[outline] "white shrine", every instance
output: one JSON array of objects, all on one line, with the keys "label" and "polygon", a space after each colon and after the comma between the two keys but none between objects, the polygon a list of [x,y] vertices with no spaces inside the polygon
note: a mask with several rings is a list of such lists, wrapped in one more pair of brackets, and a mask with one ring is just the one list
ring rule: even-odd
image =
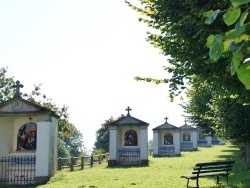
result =
[{"label": "white shrine", "polygon": [[0,180],[4,179],[9,184],[30,184],[43,183],[49,180],[50,177],[54,175],[57,169],[57,140],[58,122],[59,116],[52,111],[48,109],[23,99],[20,94],[20,90],[23,86],[18,80],[15,86],[16,90],[13,98],[0,104],[0,157],[11,161],[7,163],[0,163]]},{"label": "white shrine", "polygon": [[184,125],[180,127],[181,141],[181,151],[190,151],[197,150],[197,146],[198,138],[197,129],[186,124],[186,120]]},{"label": "white shrine", "polygon": [[220,138],[215,135],[212,137],[212,145],[220,145],[224,144],[224,141]]},{"label": "white shrine", "polygon": [[177,127],[168,123],[167,120],[168,119],[166,116],[165,121],[166,119],[165,123],[153,129],[153,156],[180,156],[180,129]]},{"label": "white shrine", "polygon": [[131,108],[128,107],[126,110],[128,111],[127,115],[113,122],[108,125],[109,129],[109,158],[108,165],[111,166],[119,164],[124,165],[148,165],[148,126],[149,124],[145,122],[131,116],[130,114]]},{"label": "white shrine", "polygon": [[212,143],[212,137],[210,135],[206,134],[204,134],[204,129],[198,128],[197,127],[198,141],[198,147],[211,147]]}]

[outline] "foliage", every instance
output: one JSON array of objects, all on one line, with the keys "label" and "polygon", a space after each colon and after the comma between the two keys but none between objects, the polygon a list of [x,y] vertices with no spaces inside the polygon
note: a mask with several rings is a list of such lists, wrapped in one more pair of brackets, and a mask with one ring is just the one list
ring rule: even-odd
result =
[{"label": "foliage", "polygon": [[[46,94],[42,94],[41,89],[41,84],[37,85],[34,85],[34,87],[30,94],[24,93],[21,92],[22,97],[27,100],[31,102],[49,109],[53,111],[58,115],[59,115],[59,119],[58,132],[59,132],[58,139],[58,144],[59,149],[58,152],[58,156],[63,155],[68,155],[69,151],[71,156],[79,156],[82,152],[83,149],[82,136],[81,132],[77,129],[76,128],[73,124],[69,123],[68,107],[64,105],[64,106],[60,108],[55,104],[53,103],[51,98],[47,98]],[[0,71],[0,85],[1,83],[0,92],[0,102],[2,102],[12,98],[14,95],[15,90],[14,90],[13,86],[15,83],[14,77],[9,77],[11,78],[6,77],[6,74],[8,69],[6,68],[1,68]]]},{"label": "foliage", "polygon": [[12,86],[15,84],[14,79],[13,77],[6,77],[7,70],[8,69],[3,67],[3,68],[0,69],[0,102],[3,102],[11,98],[12,98],[14,92],[14,88]]},{"label": "foliage", "polygon": [[[205,47],[207,35],[212,30],[216,32],[224,29],[220,23],[214,24],[212,28],[205,24],[204,20],[203,13],[215,7],[223,9],[228,3],[224,1],[213,0],[209,1],[205,0],[197,1],[186,1],[178,0],[174,1],[156,0],[141,0],[141,5],[136,7],[127,1],[128,5],[137,11],[141,14],[139,21],[146,23],[151,30],[147,32],[148,34],[147,41],[149,42],[161,51],[163,55],[170,56],[169,60],[164,68],[172,77],[162,79],[144,78],[136,77],[137,80],[153,81],[156,83],[165,83],[169,84],[169,93],[172,100],[177,95],[181,93],[186,87],[185,82],[188,81],[192,86],[193,80],[192,82],[193,75],[199,76],[201,80],[208,80],[212,82],[217,79],[222,79],[222,83],[226,85],[228,82],[227,80],[230,75],[227,70],[228,60],[226,59],[221,60],[220,63],[215,63],[209,58],[206,47]],[[233,79],[236,85],[238,80]]]},{"label": "foliage", "polygon": [[148,142],[148,147],[149,149],[153,149],[153,140],[150,139]]},{"label": "foliage", "polygon": [[[248,125],[248,117],[250,113],[245,112],[250,104],[250,92],[245,88],[246,83],[250,82],[249,75],[248,56],[249,52],[248,41],[249,21],[248,10],[249,0],[242,1],[238,0],[225,1],[217,0],[210,0],[188,1],[178,0],[174,1],[156,0],[140,0],[141,4],[136,6],[132,5],[129,1],[127,4],[136,11],[140,13],[139,21],[146,23],[149,29],[147,40],[149,42],[161,51],[163,55],[171,57],[164,68],[172,76],[169,78],[160,79],[136,77],[135,80],[153,81],[156,83],[165,83],[169,84],[169,93],[172,100],[184,90],[188,86],[190,86],[187,92],[190,104],[183,105],[186,112],[190,114],[189,120],[196,125],[208,128],[208,132],[212,134],[216,131],[226,138],[232,138],[235,134],[236,129],[237,135],[244,135],[247,129],[243,129],[237,121],[244,125]],[[235,106],[234,114],[240,114],[244,111],[245,116],[234,116],[234,121],[226,112],[232,115],[226,108],[231,108]],[[243,136],[241,141],[249,142],[248,136]],[[208,47],[210,48],[209,54]]]},{"label": "foliage", "polygon": [[[128,167],[124,166],[108,167],[106,163],[89,168],[85,168],[84,170],[80,171],[69,172],[69,170],[64,170],[57,173],[56,176],[51,179],[48,184],[38,186],[38,188],[67,187],[99,187],[103,188],[118,187],[122,187],[126,188],[130,187],[143,188],[147,187],[158,188],[186,188],[186,180],[179,176],[192,173],[192,169],[196,163],[201,162],[222,160],[227,160],[231,159],[236,161],[232,173],[229,177],[229,183],[227,186],[225,179],[222,178],[222,184],[216,185],[216,178],[201,178],[200,182],[200,186],[205,187],[241,188],[248,188],[250,185],[249,177],[250,175],[250,171],[245,168],[244,163],[244,159],[239,157],[241,152],[238,147],[230,144],[216,146],[205,148],[199,148],[199,151],[189,152],[182,152],[182,157],[149,157],[149,166],[140,166]],[[190,186],[195,186],[195,181],[190,181]]]},{"label": "foliage", "polygon": [[58,157],[65,158],[71,157],[70,156],[70,152],[66,145],[66,143],[60,139],[58,141]]},{"label": "foliage", "polygon": [[107,120],[102,124],[101,125],[102,127],[97,130],[96,133],[96,140],[94,144],[95,148],[93,148],[93,153],[101,152],[104,153],[109,152],[109,130],[108,125],[113,122],[125,116],[123,115],[122,115],[116,119],[116,120],[112,117]]},{"label": "foliage", "polygon": [[230,0],[231,4],[226,10],[224,9],[210,10],[203,14],[206,18],[205,22],[208,24],[212,24],[220,14],[222,17],[227,30],[214,34],[209,35],[207,39],[207,47],[210,49],[209,54],[210,58],[217,62],[222,56],[229,56],[231,60],[230,65],[231,75],[237,74],[239,80],[245,85],[246,89],[250,89],[250,65],[249,52],[250,54],[249,39],[250,35],[249,30],[249,10],[250,0]]}]

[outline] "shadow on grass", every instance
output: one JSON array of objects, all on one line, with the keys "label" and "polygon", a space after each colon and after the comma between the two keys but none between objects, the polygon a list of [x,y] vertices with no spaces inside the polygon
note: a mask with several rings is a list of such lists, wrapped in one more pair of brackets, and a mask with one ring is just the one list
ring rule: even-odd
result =
[{"label": "shadow on grass", "polygon": [[223,150],[221,151],[229,154],[227,154],[219,155],[218,158],[220,158],[222,160],[233,160],[236,162],[235,163],[229,176],[229,184],[227,184],[225,179],[220,177],[222,184],[210,188],[240,188],[249,188],[250,186],[250,169],[247,169],[247,166],[244,158],[240,156],[242,151],[237,147],[239,146],[231,145],[233,146],[229,146],[229,148],[235,148],[233,149],[229,149]]}]

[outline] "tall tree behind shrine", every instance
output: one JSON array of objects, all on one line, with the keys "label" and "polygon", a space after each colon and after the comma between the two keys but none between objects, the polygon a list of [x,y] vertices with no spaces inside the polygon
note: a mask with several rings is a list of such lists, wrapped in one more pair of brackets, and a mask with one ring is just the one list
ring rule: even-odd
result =
[{"label": "tall tree behind shrine", "polygon": [[[47,108],[53,111],[60,116],[59,120],[58,131],[59,135],[58,136],[59,139],[58,144],[58,155],[59,157],[78,156],[82,154],[84,149],[83,144],[83,135],[74,125],[69,122],[68,107],[64,105],[62,108],[55,105],[50,98],[47,98],[46,94],[41,94],[41,85],[34,85],[33,91],[29,94],[21,92],[23,98],[29,101],[39,105]],[[0,68],[0,102],[3,102],[13,97],[15,90],[12,86],[16,84],[13,76],[9,78],[7,76],[6,78],[7,68]]]},{"label": "tall tree behind shrine", "polygon": [[101,123],[101,128],[99,128],[96,132],[96,140],[94,144],[93,153],[96,154],[109,152],[109,129],[107,125],[108,125],[113,122],[125,116],[122,113],[121,116],[116,119],[115,119],[112,117],[107,120],[102,124]]},{"label": "tall tree behind shrine", "polygon": [[[195,125],[202,127],[209,128],[214,132],[220,132],[220,135],[226,139],[230,138],[239,143],[249,146],[250,140],[249,132],[250,118],[250,91],[246,89],[245,85],[238,79],[237,75],[231,75],[230,69],[232,57],[231,53],[235,51],[224,51],[220,58],[216,61],[209,56],[209,51],[207,41],[207,37],[212,34],[227,33],[229,29],[233,29],[234,24],[229,28],[222,19],[218,19],[211,25],[206,25],[207,13],[211,10],[226,10],[231,6],[231,2],[241,2],[237,0],[226,1],[216,0],[208,0],[186,1],[178,0],[174,1],[140,0],[140,4],[133,5],[130,1],[126,3],[132,8],[139,13],[139,20],[147,25],[149,29],[148,33],[147,41],[160,50],[162,54],[169,57],[164,68],[170,76],[170,78],[143,78],[139,76],[135,77],[136,80],[159,83],[165,83],[169,85],[169,93],[171,100],[184,91],[187,91],[189,101],[183,105],[187,113],[191,115],[188,120]],[[250,166],[250,151],[247,155],[248,168]],[[249,16],[246,17],[246,23],[249,23]],[[245,31],[249,31],[249,25],[247,25]],[[237,135],[244,135],[242,136],[234,136],[237,129]],[[248,6],[250,1],[244,1]],[[216,49],[221,51],[221,45]],[[232,116],[230,109],[234,111]],[[214,18],[211,13],[210,18]],[[250,11],[247,7],[246,11]],[[250,57],[248,52],[247,57]],[[245,47],[249,48],[249,45]],[[211,46],[216,47],[216,45]]]}]

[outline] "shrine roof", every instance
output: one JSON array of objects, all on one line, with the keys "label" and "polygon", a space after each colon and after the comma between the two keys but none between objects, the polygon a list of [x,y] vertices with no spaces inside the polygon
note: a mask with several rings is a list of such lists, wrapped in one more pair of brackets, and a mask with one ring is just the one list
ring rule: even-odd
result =
[{"label": "shrine roof", "polygon": [[49,109],[36,104],[26,100],[19,97],[15,97],[11,99],[4,102],[0,103],[0,115],[8,115],[21,114],[38,113],[48,113],[57,118],[59,118],[58,114],[57,116],[53,111]]},{"label": "shrine roof", "polygon": [[152,129],[153,130],[178,130],[179,128],[178,127],[168,123],[166,119],[166,122],[163,124]]},{"label": "shrine roof", "polygon": [[109,126],[119,126],[132,125],[143,126],[147,126],[150,124],[148,123],[133,117],[129,114],[128,115],[124,117],[109,124]]},{"label": "shrine roof", "polygon": [[143,126],[147,126],[150,124],[148,123],[143,121],[131,116],[129,112],[131,110],[129,107],[126,109],[128,112],[127,116],[121,118],[109,124],[108,126],[121,126],[132,125]]},{"label": "shrine roof", "polygon": [[16,91],[13,97],[13,98],[10,99],[1,103],[0,104],[0,115],[10,115],[23,114],[40,113],[44,113],[49,114],[57,118],[59,118],[59,116],[55,114],[55,112],[45,107],[43,107],[39,105],[24,99],[21,97],[20,88],[23,88],[23,85],[18,81],[16,81],[16,85],[12,86],[16,88]]},{"label": "shrine roof", "polygon": [[193,127],[188,125],[185,123],[184,125],[179,128],[183,131],[187,131],[190,130],[188,131],[193,130],[197,130],[197,129]]}]

